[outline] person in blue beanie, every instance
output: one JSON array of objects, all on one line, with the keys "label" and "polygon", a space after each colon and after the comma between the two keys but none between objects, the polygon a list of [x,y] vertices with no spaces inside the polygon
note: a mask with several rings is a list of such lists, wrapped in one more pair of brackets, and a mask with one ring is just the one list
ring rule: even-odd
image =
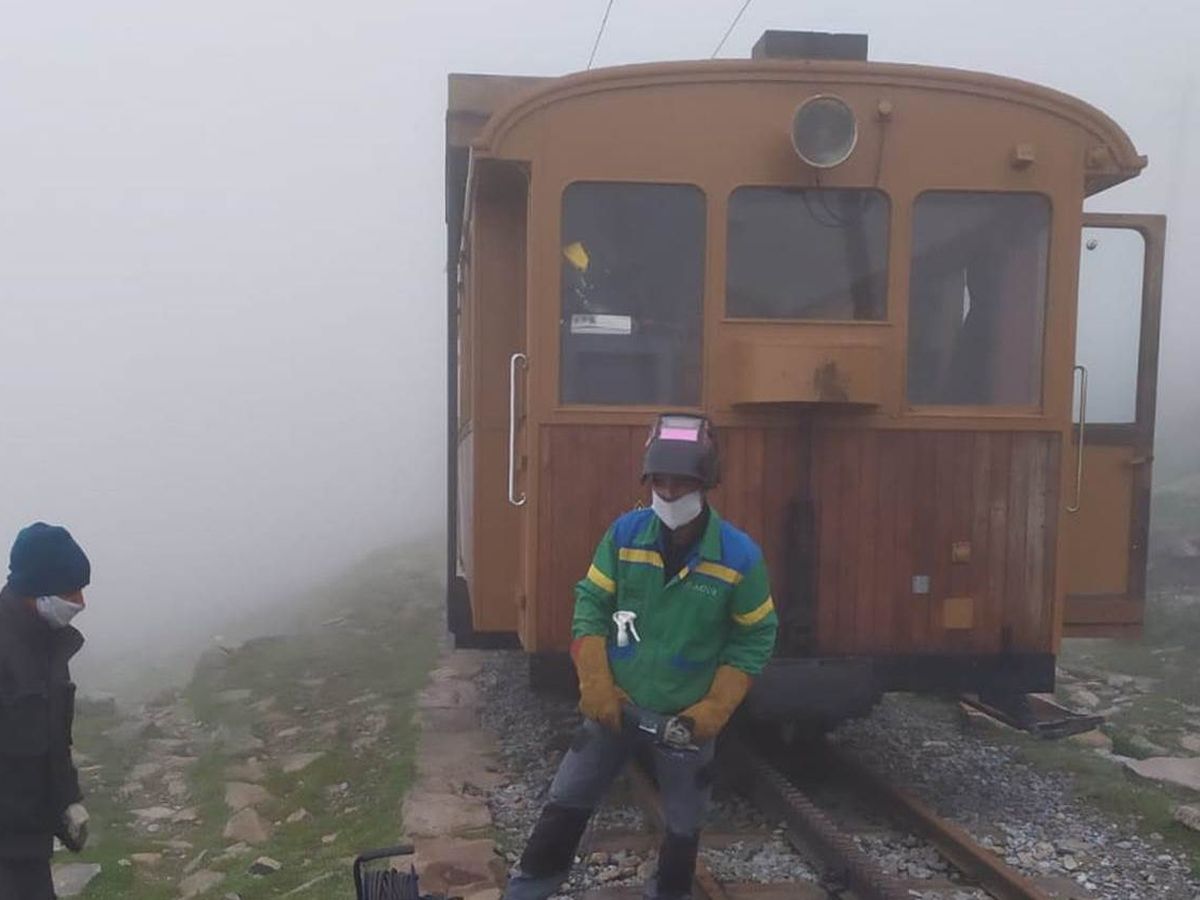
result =
[{"label": "person in blue beanie", "polygon": [[65,528],[38,522],[20,531],[12,548],[7,582],[0,591],[0,900],[54,900],[50,863],[55,836],[76,853],[83,848],[87,835],[87,816],[71,751],[75,687],[70,678],[69,661],[83,645],[82,634],[68,623],[84,608],[83,588],[90,583],[90,564],[87,556]]}]

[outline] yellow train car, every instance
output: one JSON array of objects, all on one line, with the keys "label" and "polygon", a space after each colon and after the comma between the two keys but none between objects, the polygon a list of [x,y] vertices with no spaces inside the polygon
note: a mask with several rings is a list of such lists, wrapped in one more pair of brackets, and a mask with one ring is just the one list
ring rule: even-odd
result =
[{"label": "yellow train car", "polygon": [[1117,123],[1077,98],[1021,81],[976,72],[868,61],[864,36],[767,32],[749,59],[633,65],[552,78],[450,76],[446,168],[449,347],[449,626],[462,644],[518,641],[543,671],[568,648],[575,583],[609,522],[647,498],[638,469],[648,426],[662,409],[704,413],[717,424],[725,477],[712,503],[764,547],[781,623],[775,659],[750,696],[751,709],[777,718],[855,711],[885,690],[977,691],[998,697],[1052,689],[1056,654],[1064,635],[1136,635],[1143,611],[1165,219],[1156,215],[1085,215],[1084,199],[1138,175],[1147,164]]}]

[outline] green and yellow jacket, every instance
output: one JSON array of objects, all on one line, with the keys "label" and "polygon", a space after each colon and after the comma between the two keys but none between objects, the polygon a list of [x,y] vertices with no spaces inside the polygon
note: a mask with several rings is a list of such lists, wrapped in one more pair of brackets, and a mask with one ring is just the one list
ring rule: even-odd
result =
[{"label": "green and yellow jacket", "polygon": [[651,508],[635,510],[617,519],[601,540],[587,575],[576,585],[573,636],[605,635],[614,680],[637,705],[663,714],[676,714],[707,694],[717,667],[728,664],[753,676],[759,674],[772,654],[778,625],[761,550],[749,536],[721,519],[710,506],[707,526],[681,571],[668,581],[664,577],[663,546],[665,530]]}]

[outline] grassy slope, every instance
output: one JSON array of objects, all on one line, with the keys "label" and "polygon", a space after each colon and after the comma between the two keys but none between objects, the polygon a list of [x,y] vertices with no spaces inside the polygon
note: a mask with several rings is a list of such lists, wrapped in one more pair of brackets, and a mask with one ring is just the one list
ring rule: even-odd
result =
[{"label": "grassy slope", "polygon": [[[232,761],[221,743],[206,748],[188,774],[192,805],[200,811],[201,823],[165,836],[182,838],[210,854],[204,865],[228,874],[214,894],[236,891],[245,899],[274,896],[327,872],[338,873],[308,896],[352,896],[349,862],[360,850],[391,844],[401,835],[400,803],[411,776],[415,735],[411,720],[414,696],[436,656],[441,629],[440,586],[428,573],[437,569],[423,561],[398,562],[394,555],[376,555],[329,588],[333,603],[306,610],[307,628],[283,638],[251,642],[218,665],[202,665],[185,694],[205,732],[220,726],[245,727],[267,742],[266,762],[275,751],[322,750],[326,755],[301,773],[289,776],[272,767],[265,786],[276,799],[260,810],[267,821],[279,822],[301,806],[312,815],[302,823],[277,825],[272,842],[235,859],[214,863],[212,858],[231,843],[220,835],[229,814],[224,805],[225,767]],[[137,747],[122,746],[103,734],[114,724],[111,713],[83,707],[77,732],[77,747],[103,767],[88,791],[97,840],[82,859],[103,863],[104,871],[84,895],[90,898],[174,898],[185,858],[167,858],[152,870],[118,866],[118,860],[133,852],[158,850],[153,836],[135,832],[116,792],[137,757]],[[263,879],[246,873],[247,864],[262,853],[285,864],[281,872]],[[381,721],[376,741],[355,751],[350,747],[371,714]],[[219,703],[218,693],[233,688],[251,688],[253,699],[244,703]],[[292,745],[277,741],[273,734],[292,725],[303,729]],[[273,720],[251,709],[253,702],[272,697]],[[341,619],[331,626],[314,624],[323,616]],[[326,791],[342,782],[350,785],[344,793]]]}]

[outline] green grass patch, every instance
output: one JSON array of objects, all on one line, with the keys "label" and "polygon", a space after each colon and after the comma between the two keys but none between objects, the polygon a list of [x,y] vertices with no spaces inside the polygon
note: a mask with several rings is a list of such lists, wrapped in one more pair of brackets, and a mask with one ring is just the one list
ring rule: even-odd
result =
[{"label": "green grass patch", "polygon": [[[423,563],[376,556],[328,587],[333,602],[311,611],[292,633],[250,641],[232,653],[208,652],[181,698],[205,735],[252,736],[265,742],[265,750],[254,753],[269,773],[264,786],[274,798],[258,810],[274,830],[270,842],[233,857],[222,856],[232,842],[221,835],[230,814],[223,800],[228,766],[237,761],[230,743],[219,739],[208,742],[186,774],[191,794],[185,805],[196,807],[200,821],[194,826],[164,828],[165,836],[187,840],[195,846],[188,858],[208,849],[203,866],[226,874],[211,896],[234,892],[246,899],[274,897],[329,872],[332,877],[300,896],[316,898],[352,897],[350,861],[360,851],[395,843],[402,833],[400,806],[413,776],[416,731],[413,722],[415,696],[438,654],[442,624],[440,585]],[[83,859],[102,863],[104,870],[84,895],[89,898],[174,898],[186,858],[166,858],[152,870],[117,865],[131,853],[158,850],[153,837],[128,827],[127,802],[117,793],[131,766],[140,760],[140,743],[119,747],[103,735],[118,719],[83,713],[77,743],[103,767],[88,801],[101,838]],[[280,770],[281,759],[293,752],[323,752],[323,756],[300,772],[287,775]],[[262,878],[248,873],[249,863],[262,854],[283,863],[282,871]],[[231,700],[222,693],[249,688],[250,700]],[[299,822],[286,823],[286,816],[302,808],[309,814]]]}]

